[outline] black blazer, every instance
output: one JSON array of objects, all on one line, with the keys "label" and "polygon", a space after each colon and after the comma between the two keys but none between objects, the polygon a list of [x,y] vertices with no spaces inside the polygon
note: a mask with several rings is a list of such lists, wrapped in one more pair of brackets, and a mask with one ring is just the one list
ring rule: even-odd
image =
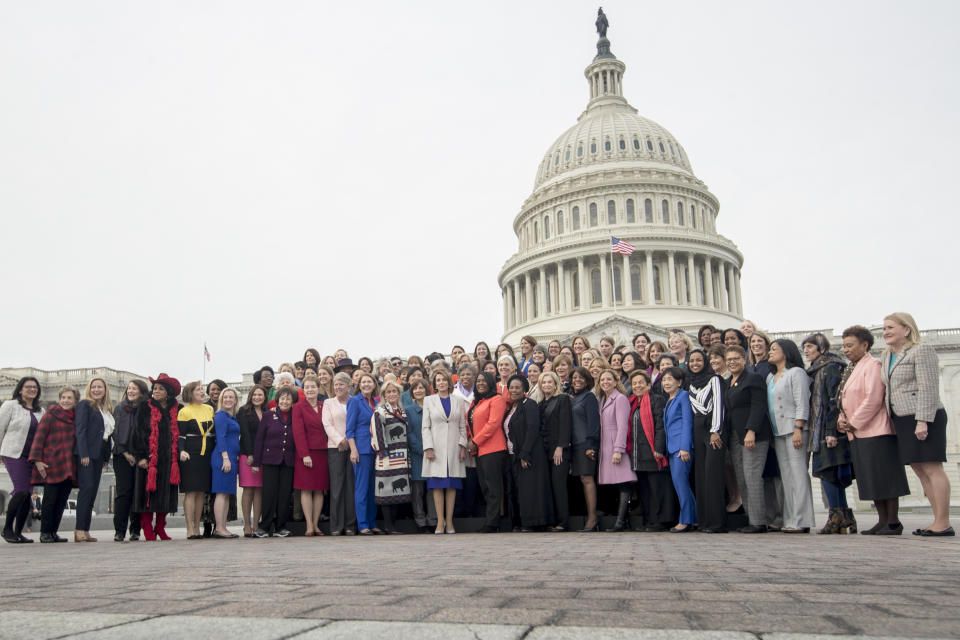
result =
[{"label": "black blazer", "polygon": [[75,415],[76,440],[75,453],[81,458],[90,458],[96,461],[103,461],[105,457],[105,444],[103,439],[105,428],[102,413],[87,400],[81,400],[76,408]]},{"label": "black blazer", "polygon": [[236,418],[240,427],[240,444],[239,455],[253,456],[256,436],[260,421],[254,409],[246,410],[242,408],[237,412]]},{"label": "black blazer", "polygon": [[723,401],[725,412],[724,422],[726,429],[736,432],[742,442],[748,430],[754,431],[756,441],[770,440],[772,433],[768,415],[766,384],[759,374],[744,370],[735,383],[729,384],[723,395]]},{"label": "black blazer", "polygon": [[566,449],[570,447],[571,443],[572,413],[572,406],[570,396],[560,393],[543,401],[539,405],[547,454],[551,457],[556,447]]},{"label": "black blazer", "polygon": [[513,454],[521,459],[529,462],[533,460],[535,448],[539,447],[543,452],[544,442],[538,404],[533,400],[525,398],[517,408],[509,422],[509,438],[513,447]]}]

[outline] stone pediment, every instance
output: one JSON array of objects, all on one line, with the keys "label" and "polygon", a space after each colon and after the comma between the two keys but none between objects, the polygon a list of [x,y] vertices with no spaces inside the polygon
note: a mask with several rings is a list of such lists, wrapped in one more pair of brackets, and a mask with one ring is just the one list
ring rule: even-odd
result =
[{"label": "stone pediment", "polygon": [[578,335],[584,335],[594,347],[604,335],[614,338],[616,344],[632,347],[633,336],[640,333],[647,333],[653,342],[659,340],[665,342],[669,333],[669,329],[614,313],[599,321],[584,327],[576,332],[565,336],[559,339],[562,344],[572,344],[574,337]]}]

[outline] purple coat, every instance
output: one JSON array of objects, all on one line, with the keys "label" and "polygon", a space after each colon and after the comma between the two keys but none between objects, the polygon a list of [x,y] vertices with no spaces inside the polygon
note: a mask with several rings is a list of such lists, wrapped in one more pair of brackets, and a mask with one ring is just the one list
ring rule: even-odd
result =
[{"label": "purple coat", "polygon": [[[637,477],[632,468],[630,458],[626,451],[626,446],[628,437],[631,411],[629,401],[626,396],[615,389],[602,403],[600,409],[600,453],[598,475],[598,483],[603,484],[617,484],[637,481]],[[619,464],[613,464],[612,457],[615,452],[621,452],[621,460]]]},{"label": "purple coat", "polygon": [[295,459],[295,445],[292,426],[292,412],[288,412],[286,419],[281,419],[279,409],[271,409],[264,412],[258,428],[255,440],[253,456],[253,466],[285,464],[293,468]]}]

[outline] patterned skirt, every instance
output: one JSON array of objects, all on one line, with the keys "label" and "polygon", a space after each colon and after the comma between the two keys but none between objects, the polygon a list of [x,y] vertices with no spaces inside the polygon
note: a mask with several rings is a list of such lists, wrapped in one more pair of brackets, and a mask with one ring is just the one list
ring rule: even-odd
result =
[{"label": "patterned skirt", "polygon": [[411,503],[411,479],[409,459],[409,450],[398,448],[391,451],[389,455],[382,457],[375,455],[374,473],[375,493],[375,504],[380,505],[390,505]]}]

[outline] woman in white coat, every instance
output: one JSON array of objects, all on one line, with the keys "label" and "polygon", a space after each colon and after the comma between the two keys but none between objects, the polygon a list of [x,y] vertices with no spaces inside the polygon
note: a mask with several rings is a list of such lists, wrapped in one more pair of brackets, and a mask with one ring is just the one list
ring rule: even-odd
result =
[{"label": "woman in white coat", "polygon": [[424,398],[422,422],[423,462],[422,475],[427,480],[427,489],[432,491],[437,517],[436,534],[454,533],[453,516],[456,491],[462,487],[461,478],[465,478],[466,439],[466,403],[459,394],[452,394],[453,384],[450,374],[441,368],[432,373],[431,380],[435,393]]}]

